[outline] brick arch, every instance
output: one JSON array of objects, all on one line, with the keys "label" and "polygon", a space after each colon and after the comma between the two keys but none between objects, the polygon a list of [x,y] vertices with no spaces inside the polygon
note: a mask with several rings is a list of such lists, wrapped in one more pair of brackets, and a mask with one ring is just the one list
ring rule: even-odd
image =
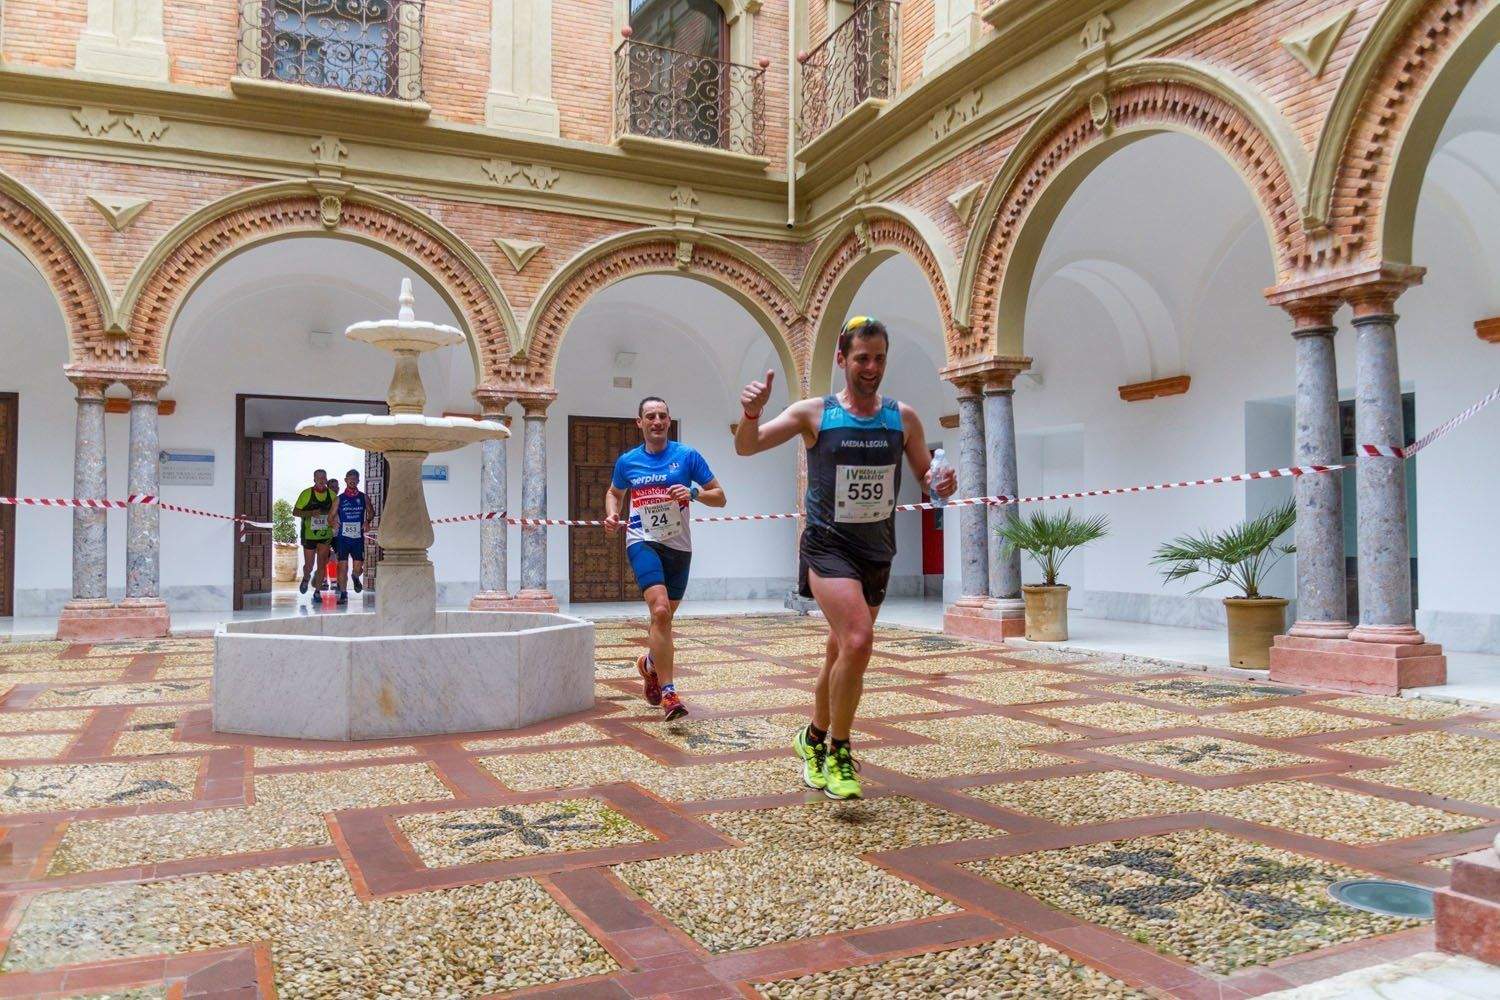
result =
[{"label": "brick arch", "polygon": [[1410,263],[1412,226],[1422,180],[1442,127],[1470,75],[1500,41],[1500,5],[1491,0],[1399,0],[1386,8],[1362,45],[1329,112],[1314,166],[1311,199],[1326,233],[1302,253],[1299,262],[1303,268],[1332,267],[1363,261]]},{"label": "brick arch", "polygon": [[192,292],[212,271],[232,257],[262,243],[300,236],[320,236],[357,241],[398,258],[423,274],[444,295],[470,339],[478,376],[503,369],[512,352],[514,322],[510,308],[494,279],[461,240],[416,209],[376,192],[351,188],[333,196],[296,182],[249,189],[199,211],[164,237],[134,276],[121,314],[130,316],[130,328],[143,357],[164,366],[167,343],[175,316]]},{"label": "brick arch", "polygon": [[[1279,281],[1291,276],[1305,241],[1294,176],[1300,176],[1305,152],[1282,121],[1232,86],[1197,69],[1142,64],[1131,81],[1129,71],[1111,71],[1117,85],[1091,93],[1088,83],[1074,90],[1047,120],[1016,148],[989,192],[966,253],[961,320],[971,321],[950,349],[950,360],[958,361],[988,353],[1023,356],[1024,313],[1035,261],[1058,212],[1081,180],[1120,147],[1157,133],[1176,132],[1196,137],[1221,153],[1245,181],[1263,217]],[[1161,70],[1170,70],[1172,79],[1152,78]]]},{"label": "brick arch", "polygon": [[814,395],[827,391],[839,334],[852,298],[877,265],[898,254],[905,254],[916,264],[931,288],[939,314],[946,352],[950,357],[955,338],[951,291],[957,266],[950,260],[940,260],[940,255],[952,256],[935,226],[926,226],[924,234],[902,209],[884,206],[856,210],[827,236],[814,254],[807,279],[805,299],[809,327],[813,332],[808,371],[808,391]]},{"label": "brick arch", "polygon": [[106,334],[113,324],[112,304],[100,271],[81,241],[44,201],[22,184],[0,172],[0,236],[24,254],[53,291],[63,315],[69,341],[69,358],[74,362],[120,360],[120,351],[108,341]]},{"label": "brick arch", "polygon": [[572,321],[592,295],[627,278],[647,274],[674,274],[707,282],[743,304],[771,339],[786,372],[801,377],[806,351],[805,324],[794,293],[783,277],[769,264],[729,241],[700,230],[640,230],[607,239],[582,252],[549,281],[533,308],[527,336],[524,367],[513,366],[506,381],[521,390],[552,386],[559,347]]}]

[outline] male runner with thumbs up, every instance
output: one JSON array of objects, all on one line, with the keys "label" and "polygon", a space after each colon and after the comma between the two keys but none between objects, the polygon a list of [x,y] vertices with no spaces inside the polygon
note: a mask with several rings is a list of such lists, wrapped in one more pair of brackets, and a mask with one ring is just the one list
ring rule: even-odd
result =
[{"label": "male runner with thumbs up", "polygon": [[883,324],[868,316],[849,319],[839,338],[836,362],[846,375],[846,389],[836,394],[795,402],[765,424],[760,419],[770,397],[774,372],[746,386],[741,395],[743,417],[734,436],[737,454],[754,455],[800,436],[807,450],[806,520],[801,539],[799,577],[800,593],[816,600],[830,627],[824,663],[816,688],[813,718],[794,738],[805,784],[836,800],[862,797],[850,746],[850,734],[862,691],[864,672],[871,656],[874,623],[885,594],[896,547],[894,514],[903,452],[914,473],[936,496],[949,497],[958,487],[952,468],[933,474],[921,422],[912,408],[880,393],[890,338]]}]

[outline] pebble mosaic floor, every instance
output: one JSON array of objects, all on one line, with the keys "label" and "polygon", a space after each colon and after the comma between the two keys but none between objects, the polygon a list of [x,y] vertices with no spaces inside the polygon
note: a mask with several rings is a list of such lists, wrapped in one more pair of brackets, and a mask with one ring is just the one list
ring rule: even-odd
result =
[{"label": "pebble mosaic floor", "polygon": [[211,729],[212,642],[198,638],[71,647],[60,643],[0,643],[0,998],[462,998],[512,994],[581,1000],[627,998],[1251,997],[1433,949],[1431,926],[1343,908],[1326,893],[1333,880],[1371,874],[1437,887],[1449,881],[1449,858],[1483,847],[1500,829],[1500,711],[1304,690],[1097,654],[992,647],[906,629],[880,629],[854,742],[868,798],[836,804],[802,788],[788,741],[809,707],[825,635],[818,620],[771,616],[681,622],[679,688],[693,714],[669,725],[641,701],[633,661],[645,642],[642,622],[600,625],[595,709],[527,730],[348,745],[222,736]]}]

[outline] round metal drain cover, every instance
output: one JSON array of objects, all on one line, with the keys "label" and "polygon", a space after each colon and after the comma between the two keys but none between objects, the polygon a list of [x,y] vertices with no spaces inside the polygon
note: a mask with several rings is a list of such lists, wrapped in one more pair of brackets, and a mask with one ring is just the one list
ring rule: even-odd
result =
[{"label": "round metal drain cover", "polygon": [[1420,886],[1381,879],[1349,879],[1334,883],[1329,888],[1329,893],[1336,901],[1361,910],[1394,917],[1432,919],[1434,914],[1433,891]]}]

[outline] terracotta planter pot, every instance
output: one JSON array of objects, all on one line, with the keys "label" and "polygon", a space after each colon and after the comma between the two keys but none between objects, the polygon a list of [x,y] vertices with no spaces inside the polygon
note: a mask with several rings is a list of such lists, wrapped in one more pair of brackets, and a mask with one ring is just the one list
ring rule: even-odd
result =
[{"label": "terracotta planter pot", "polygon": [[1070,587],[1065,585],[1051,586],[1027,585],[1022,587],[1025,609],[1025,639],[1033,641],[1065,641],[1068,637],[1067,602]]},{"label": "terracotta planter pot", "polygon": [[300,552],[299,548],[276,546],[273,551],[273,579],[278,582],[290,582],[298,579],[298,561]]},{"label": "terracotta planter pot", "polygon": [[1224,600],[1228,625],[1229,662],[1232,666],[1253,669],[1267,669],[1269,665],[1269,653],[1274,637],[1285,632],[1286,609],[1289,603],[1287,598],[1231,598]]}]

